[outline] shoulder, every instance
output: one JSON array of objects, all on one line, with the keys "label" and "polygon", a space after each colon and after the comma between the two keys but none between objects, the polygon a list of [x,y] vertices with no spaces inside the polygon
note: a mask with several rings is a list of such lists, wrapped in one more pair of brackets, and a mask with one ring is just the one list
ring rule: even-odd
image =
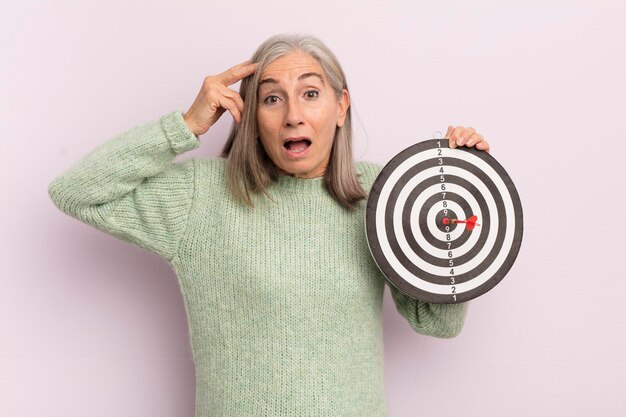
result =
[{"label": "shoulder", "polygon": [[168,170],[175,175],[184,175],[190,180],[194,182],[196,189],[209,189],[213,192],[225,187],[224,169],[225,163],[224,158],[202,158],[192,157],[187,159],[178,161],[172,164]]},{"label": "shoulder", "polygon": [[195,176],[196,168],[194,158],[188,158],[175,161],[166,166],[164,169],[155,175],[146,178],[146,182],[150,183],[151,182],[169,184],[173,184],[180,183],[182,180],[191,182]]},{"label": "shoulder", "polygon": [[355,161],[354,165],[357,173],[372,174],[378,175],[378,174],[382,168],[382,165],[378,163],[369,161]]},{"label": "shoulder", "polygon": [[203,158],[195,159],[198,171],[199,176],[206,178],[219,181],[224,179],[224,176],[226,161],[223,157],[213,157],[211,158]]},{"label": "shoulder", "polygon": [[198,165],[206,168],[212,170],[223,171],[226,163],[226,159],[221,157],[213,157],[209,158],[197,158],[196,161]]},{"label": "shoulder", "polygon": [[373,183],[379,174],[382,169],[382,165],[374,162],[368,161],[356,161],[354,164],[355,168],[358,178],[362,185],[368,193]]}]

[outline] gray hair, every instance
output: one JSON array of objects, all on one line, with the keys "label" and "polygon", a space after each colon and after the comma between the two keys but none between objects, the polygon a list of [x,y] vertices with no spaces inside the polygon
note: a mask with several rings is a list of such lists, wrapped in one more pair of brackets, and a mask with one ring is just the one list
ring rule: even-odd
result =
[{"label": "gray hair", "polygon": [[[269,38],[258,47],[250,60],[260,63],[255,72],[241,80],[240,95],[245,103],[240,125],[233,124],[229,136],[220,156],[226,158],[226,177],[228,186],[234,196],[250,206],[254,206],[251,193],[268,195],[266,190],[277,177],[279,172],[267,154],[260,140],[256,115],[258,106],[258,85],[260,76],[266,66],[273,61],[291,52],[300,51],[308,54],[318,61],[338,99],[340,99],[343,89],[348,90],[346,78],[336,56],[317,38],[311,35],[291,34],[278,34]],[[324,185],[334,199],[343,206],[352,210],[358,201],[368,196],[357,179],[352,154],[352,136],[351,107],[349,105],[343,126],[336,129],[328,165],[324,175]]]}]

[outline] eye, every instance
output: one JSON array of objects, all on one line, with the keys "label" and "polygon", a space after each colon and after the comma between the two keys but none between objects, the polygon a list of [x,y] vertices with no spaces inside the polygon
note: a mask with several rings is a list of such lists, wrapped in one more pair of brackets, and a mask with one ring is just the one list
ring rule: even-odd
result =
[{"label": "eye", "polygon": [[279,99],[278,96],[274,95],[270,95],[263,99],[263,103],[266,104],[275,104],[278,100]]},{"label": "eye", "polygon": [[317,98],[319,95],[319,91],[315,90],[309,90],[305,92],[305,96],[308,98]]}]

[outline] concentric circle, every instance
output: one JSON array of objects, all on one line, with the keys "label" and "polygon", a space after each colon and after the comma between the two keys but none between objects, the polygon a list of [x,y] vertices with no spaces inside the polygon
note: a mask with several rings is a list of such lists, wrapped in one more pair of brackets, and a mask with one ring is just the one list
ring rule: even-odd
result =
[{"label": "concentric circle", "polygon": [[365,217],[366,232],[370,251],[380,270],[395,287],[412,298],[427,302],[445,304],[465,302],[489,291],[508,273],[519,252],[523,231],[523,217],[520,199],[512,180],[501,165],[487,152],[465,147],[449,148],[448,139],[435,139],[417,143],[399,153],[381,170],[370,191]]}]

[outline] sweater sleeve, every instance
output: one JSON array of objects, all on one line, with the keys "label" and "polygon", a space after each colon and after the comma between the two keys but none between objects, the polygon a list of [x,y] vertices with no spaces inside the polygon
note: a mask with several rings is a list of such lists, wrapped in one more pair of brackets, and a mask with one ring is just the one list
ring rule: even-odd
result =
[{"label": "sweater sleeve", "polygon": [[454,304],[438,304],[423,302],[412,298],[401,292],[394,286],[387,282],[397,310],[408,322],[412,329],[418,333],[441,338],[451,338],[457,336],[461,331],[464,323],[468,308],[469,302]]},{"label": "sweater sleeve", "polygon": [[[381,276],[390,289],[391,295],[397,310],[407,321],[414,331],[421,334],[441,338],[449,338],[457,336],[462,329],[468,309],[469,302],[455,304],[437,304],[420,301],[409,296],[403,293],[387,280],[381,272]],[[369,194],[372,185],[382,168],[379,164],[368,162],[363,162],[359,164],[364,175],[363,184]]]},{"label": "sweater sleeve", "polygon": [[176,155],[198,147],[200,139],[187,128],[180,111],[176,110],[163,116],[159,119],[134,127],[97,147],[49,184],[48,193],[54,204],[63,212],[106,233],[160,255],[169,261],[175,256],[178,244],[185,232],[194,194],[195,161],[191,159],[182,162],[172,163]]}]

